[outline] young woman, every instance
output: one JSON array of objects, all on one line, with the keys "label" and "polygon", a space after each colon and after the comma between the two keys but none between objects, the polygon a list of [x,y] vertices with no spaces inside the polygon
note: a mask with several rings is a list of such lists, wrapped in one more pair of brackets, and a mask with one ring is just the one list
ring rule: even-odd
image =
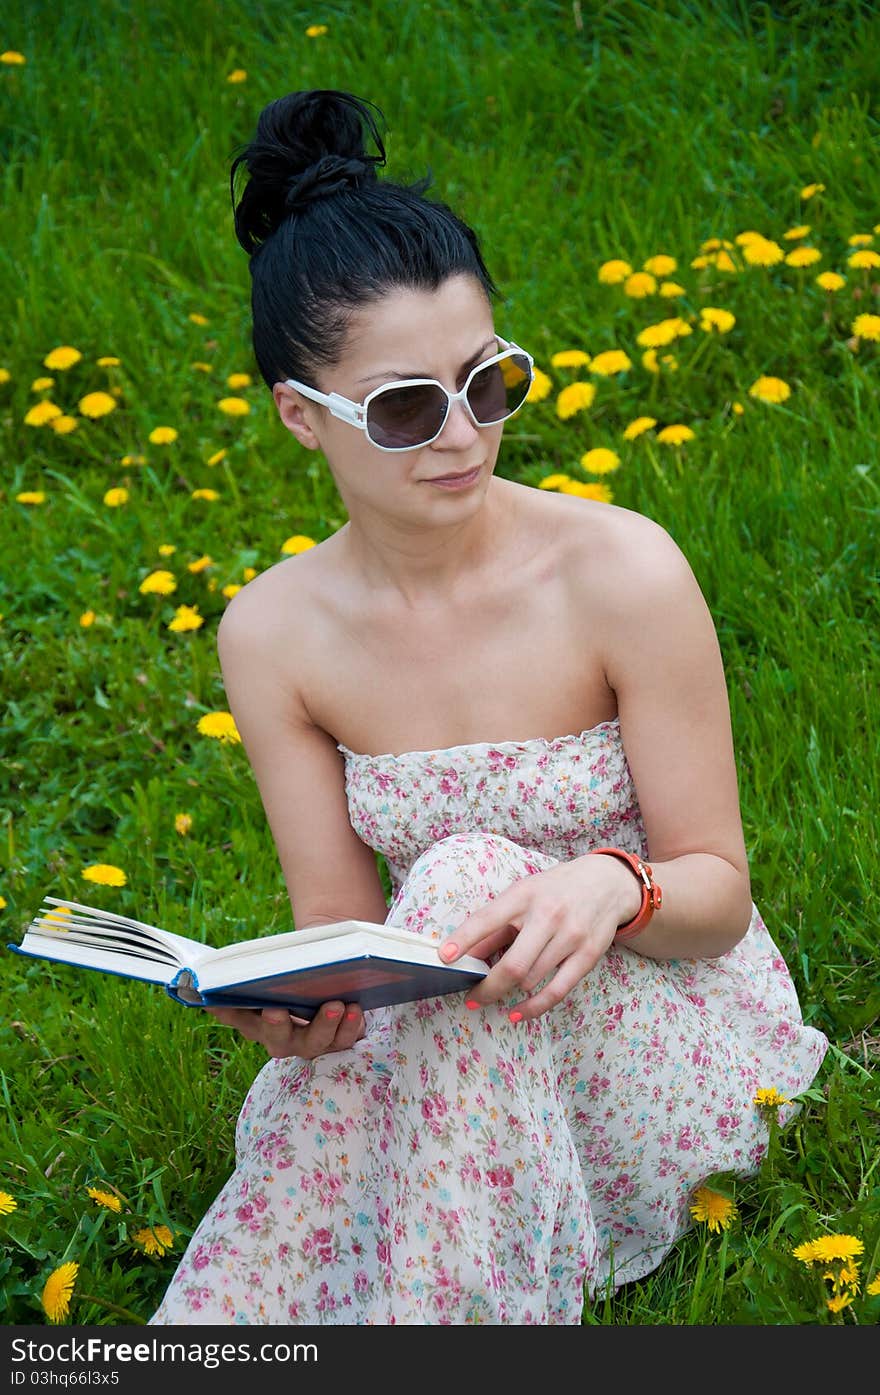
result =
[{"label": "young woman", "polygon": [[[751,898],[724,670],[711,615],[683,553],[660,525],[628,509],[529,488],[494,473],[506,418],[525,404],[533,367],[527,348],[500,336],[491,314],[492,283],[473,232],[419,186],[377,180],[385,150],[368,103],[345,92],[310,90],[269,104],[242,159],[251,175],[235,213],[236,236],[251,256],[254,353],[284,425],[305,449],[322,451],[349,518],[333,536],[258,576],[228,604],[217,643],[227,697],[259,789],[298,927],[350,917],[416,928],[449,957],[472,952],[492,965],[477,990],[371,1011],[329,1001],[308,1026],[279,1011],[215,1011],[215,1016],[269,1052],[237,1120],[235,1170],[198,1227],[152,1323],[580,1324],[585,1297],[650,1273],[688,1227],[693,1191],[713,1172],[755,1173],[768,1141],[753,1095],[770,1086],[791,1100],[815,1078],[828,1042],[803,1022],[790,974]],[[387,905],[375,853],[385,857],[394,895]],[[365,122],[380,154],[364,153]]]}]

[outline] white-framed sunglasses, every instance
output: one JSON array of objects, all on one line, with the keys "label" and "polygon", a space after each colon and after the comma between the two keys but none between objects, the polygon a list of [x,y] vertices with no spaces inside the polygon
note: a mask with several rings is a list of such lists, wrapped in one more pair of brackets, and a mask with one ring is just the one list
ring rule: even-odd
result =
[{"label": "white-framed sunglasses", "polygon": [[392,452],[411,450],[431,443],[439,436],[453,403],[461,401],[477,428],[494,425],[512,416],[526,401],[533,377],[534,361],[531,355],[517,345],[496,335],[501,351],[472,369],[462,390],[451,394],[438,380],[415,378],[386,383],[369,393],[361,405],[337,393],[326,394],[293,379],[285,380],[285,385],[295,389],[311,400],[325,405],[333,416],[365,431],[370,442],[380,450]]}]

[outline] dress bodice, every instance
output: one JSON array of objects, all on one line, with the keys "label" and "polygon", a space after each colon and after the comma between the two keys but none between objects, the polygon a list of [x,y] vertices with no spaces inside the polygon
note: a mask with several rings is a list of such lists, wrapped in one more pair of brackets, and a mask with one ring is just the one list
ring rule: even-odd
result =
[{"label": "dress bodice", "polygon": [[584,854],[592,847],[610,844],[647,856],[645,832],[634,785],[622,744],[618,717],[576,734],[522,741],[478,742],[440,749],[378,754],[358,753],[338,742],[336,747],[343,753],[350,822],[361,840],[385,857],[395,896],[411,865],[430,845],[453,834],[480,830],[504,836],[519,844],[566,860]]}]

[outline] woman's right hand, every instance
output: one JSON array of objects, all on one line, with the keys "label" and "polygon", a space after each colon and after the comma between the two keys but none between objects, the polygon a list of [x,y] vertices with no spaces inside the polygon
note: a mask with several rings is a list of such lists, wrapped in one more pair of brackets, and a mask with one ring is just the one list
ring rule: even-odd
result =
[{"label": "woman's right hand", "polygon": [[346,1050],[367,1033],[363,1012],[357,1004],[345,1004],[337,1000],[323,1004],[310,1023],[303,1025],[283,1008],[258,1009],[203,1008],[224,1025],[235,1028],[247,1039],[261,1043],[272,1058],[295,1056],[310,1060],[327,1053]]}]

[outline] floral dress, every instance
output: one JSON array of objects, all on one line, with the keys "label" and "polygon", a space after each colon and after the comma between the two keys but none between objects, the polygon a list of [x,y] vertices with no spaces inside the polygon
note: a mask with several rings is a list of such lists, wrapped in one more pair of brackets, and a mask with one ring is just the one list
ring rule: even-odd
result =
[{"label": "floral dress", "polygon": [[[151,1323],[156,1324],[580,1324],[585,1300],[653,1271],[689,1226],[693,1192],[712,1172],[756,1173],[767,1147],[767,1128],[752,1101],[757,1089],[775,1087],[792,1102],[779,1110],[784,1125],[817,1072],[829,1044],[821,1032],[805,1025],[786,965],[754,904],[749,929],[739,945],[716,959],[655,960],[616,944],[553,1010],[515,1025],[506,1016],[517,995],[476,1011],[465,1009],[466,992],[366,1012],[366,1035],[350,1049],[306,1061],[294,1057],[268,1060],[247,1094],[236,1125],[236,1167],[196,1230]],[[470,914],[519,879],[608,844],[649,856],[641,816],[616,717],[575,735],[376,755],[355,753],[341,743],[351,824],[363,841],[384,856],[394,892],[386,923],[407,926],[440,943]]]}]

